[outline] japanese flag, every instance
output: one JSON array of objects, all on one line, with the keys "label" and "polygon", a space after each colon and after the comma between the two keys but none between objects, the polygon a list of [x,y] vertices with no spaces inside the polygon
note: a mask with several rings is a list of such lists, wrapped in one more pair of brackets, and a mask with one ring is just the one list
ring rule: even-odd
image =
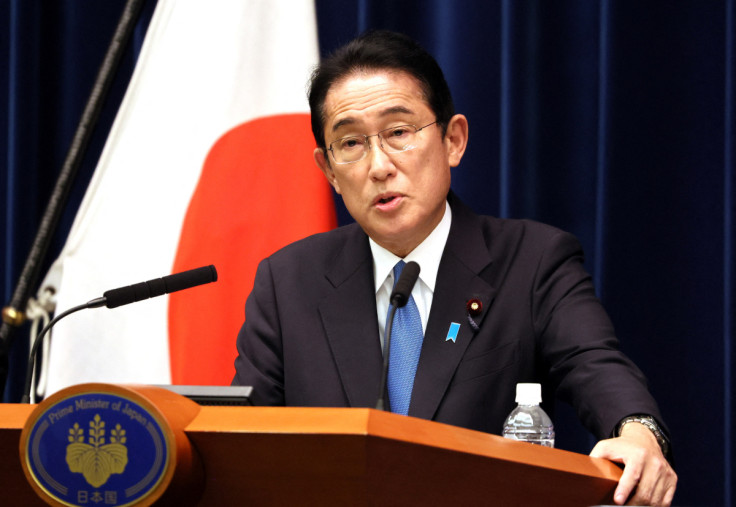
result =
[{"label": "japanese flag", "polygon": [[159,0],[131,82],[64,249],[42,286],[57,290],[57,313],[100,296],[106,290],[213,263],[220,277],[216,283],[114,309],[93,309],[70,316],[55,327],[48,364],[48,394],[72,384],[88,381],[122,383],[229,384],[234,373],[235,339],[244,317],[244,302],[251,289],[258,261],[296,239],[336,226],[331,189],[313,162],[306,89],[308,77],[318,58],[315,13],[312,0],[219,0],[213,3],[196,0]]}]

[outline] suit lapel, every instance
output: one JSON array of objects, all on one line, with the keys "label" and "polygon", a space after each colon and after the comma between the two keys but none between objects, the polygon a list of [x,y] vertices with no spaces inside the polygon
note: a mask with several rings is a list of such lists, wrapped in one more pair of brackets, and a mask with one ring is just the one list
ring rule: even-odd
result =
[{"label": "suit lapel", "polygon": [[335,289],[319,303],[320,315],[341,380],[350,405],[354,407],[374,407],[377,400],[382,366],[382,359],[376,315],[376,307],[372,258],[367,238],[358,228],[356,234],[345,243],[345,247],[334,260],[334,264],[326,276]]},{"label": "suit lapel", "polygon": [[[482,234],[478,217],[451,197],[453,219],[450,234],[441,260],[432,304],[414,384],[409,415],[427,419],[432,419],[446,391],[462,357],[475,334],[468,320],[467,302],[471,299],[479,299],[484,307],[482,313],[474,318],[475,323],[480,326],[495,296],[495,289],[478,275],[493,262]],[[460,324],[456,340],[447,340],[448,332],[452,323]]]}]

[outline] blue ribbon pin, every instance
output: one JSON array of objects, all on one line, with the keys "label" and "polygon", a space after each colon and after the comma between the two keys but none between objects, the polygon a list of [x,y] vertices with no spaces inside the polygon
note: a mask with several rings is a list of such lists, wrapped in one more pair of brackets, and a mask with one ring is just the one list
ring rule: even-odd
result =
[{"label": "blue ribbon pin", "polygon": [[452,322],[450,325],[447,336],[446,337],[446,341],[452,340],[454,344],[455,343],[456,343],[457,336],[460,328],[460,324],[458,323]]}]

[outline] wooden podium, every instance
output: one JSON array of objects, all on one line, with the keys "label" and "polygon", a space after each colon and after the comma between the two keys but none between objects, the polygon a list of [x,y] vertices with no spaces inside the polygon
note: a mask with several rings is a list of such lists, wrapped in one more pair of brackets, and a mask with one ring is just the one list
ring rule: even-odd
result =
[{"label": "wooden podium", "polygon": [[159,499],[157,505],[352,505],[506,505],[586,506],[610,503],[621,471],[611,462],[578,454],[516,442],[492,435],[433,422],[369,409],[201,406],[167,390],[149,386],[112,386],[101,384],[84,384],[61,391],[39,405],[0,404],[0,490],[10,505],[43,505],[41,490],[24,468],[21,432],[47,404],[75,394],[103,389],[134,396],[159,415],[177,436],[177,455],[164,482],[165,493],[140,501],[144,505]]}]

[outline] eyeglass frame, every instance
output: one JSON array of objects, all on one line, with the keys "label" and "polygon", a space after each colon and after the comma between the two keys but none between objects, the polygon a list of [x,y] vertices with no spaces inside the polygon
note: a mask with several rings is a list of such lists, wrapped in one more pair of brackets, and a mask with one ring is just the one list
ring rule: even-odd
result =
[{"label": "eyeglass frame", "polygon": [[[432,125],[438,124],[438,120],[435,120],[419,128],[412,124],[403,124],[381,130],[375,134],[369,135],[362,134],[345,136],[330,142],[326,151],[332,152],[332,156],[335,164],[342,165],[346,165],[359,162],[365,159],[369,151],[373,149],[372,144],[367,140],[372,137],[378,137],[380,149],[387,153],[401,153],[415,149],[416,146],[398,151],[388,152],[384,149],[382,133],[391,130],[397,129],[403,127],[413,127],[415,129],[415,134]],[[363,156],[356,160],[348,162],[338,162],[336,158],[335,153],[332,147],[333,144],[349,138],[359,138],[364,137],[368,149],[363,151]]]}]

